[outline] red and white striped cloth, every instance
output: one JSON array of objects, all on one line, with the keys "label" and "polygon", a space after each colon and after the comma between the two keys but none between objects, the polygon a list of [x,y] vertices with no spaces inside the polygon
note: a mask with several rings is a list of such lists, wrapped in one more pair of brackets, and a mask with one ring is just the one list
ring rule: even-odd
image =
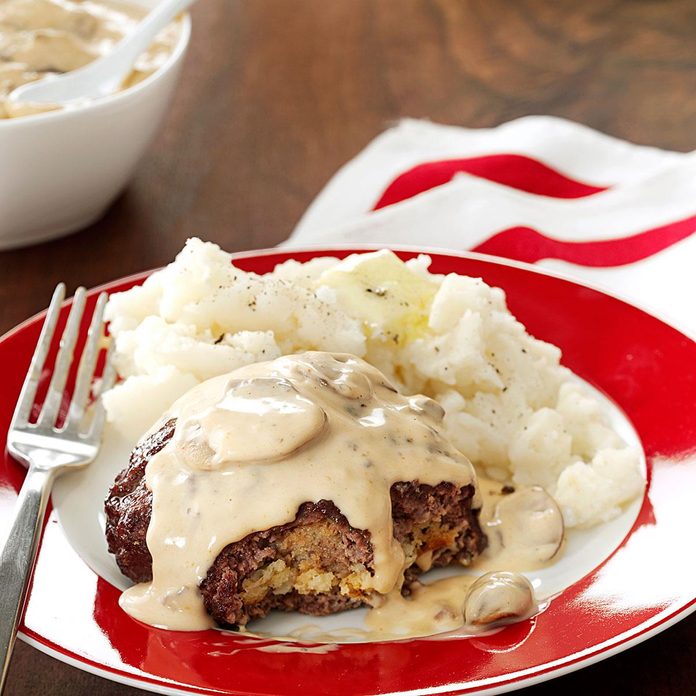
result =
[{"label": "red and white striped cloth", "polygon": [[378,137],[362,152],[338,172],[309,208],[285,246],[375,243],[389,245],[412,245],[481,252],[532,263],[571,276],[624,297],[660,315],[696,337],[696,152],[687,154],[634,145],[560,118],[533,115],[491,129],[468,129],[406,119]]}]

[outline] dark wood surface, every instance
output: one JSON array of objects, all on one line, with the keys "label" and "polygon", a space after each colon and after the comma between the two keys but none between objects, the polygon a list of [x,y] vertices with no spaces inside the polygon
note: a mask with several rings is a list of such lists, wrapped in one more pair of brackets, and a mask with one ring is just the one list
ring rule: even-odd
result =
[{"label": "dark wood surface", "polygon": [[[0,331],[4,331],[45,306],[56,281],[90,286],[170,261],[188,236],[197,235],[233,250],[272,246],[284,239],[325,182],[345,162],[395,119],[407,115],[473,127],[490,127],[519,116],[538,113],[565,116],[631,141],[686,151],[696,146],[696,4],[690,0],[509,1],[505,0],[201,0],[193,11],[194,35],[179,89],[162,129],[125,193],[97,225],[66,238],[27,249],[0,253]],[[696,681],[696,617],[691,617],[639,647],[579,672],[527,691],[538,695],[580,690],[598,695],[622,693],[663,695],[694,693]],[[108,682],[60,663],[18,642],[6,692],[10,696],[54,694],[134,696],[143,692]]]}]

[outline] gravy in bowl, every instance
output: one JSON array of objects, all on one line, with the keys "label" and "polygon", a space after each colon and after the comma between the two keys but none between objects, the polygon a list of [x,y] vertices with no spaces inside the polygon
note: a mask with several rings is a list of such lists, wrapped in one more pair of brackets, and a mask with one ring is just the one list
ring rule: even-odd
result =
[{"label": "gravy in bowl", "polygon": [[[106,0],[4,0],[0,5],[0,118],[13,118],[53,110],[59,107],[26,103],[12,103],[7,97],[18,86],[50,76],[78,69],[107,53],[141,21],[148,9],[140,5]],[[160,32],[149,48],[136,62],[133,69],[123,82],[121,89],[126,89],[153,73],[164,63],[175,47],[179,34],[179,24],[174,22]]]}]

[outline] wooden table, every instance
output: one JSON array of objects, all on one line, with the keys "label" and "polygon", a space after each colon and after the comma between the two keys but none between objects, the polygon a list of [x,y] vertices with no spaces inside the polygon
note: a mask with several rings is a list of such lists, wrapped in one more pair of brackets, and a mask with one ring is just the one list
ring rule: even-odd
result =
[{"label": "wooden table", "polygon": [[[31,248],[0,254],[0,332],[44,307],[56,282],[90,286],[170,261],[191,234],[217,242],[230,251],[271,246],[284,239],[320,188],[336,170],[396,118],[409,116],[474,127],[492,126],[525,114],[552,114],[573,119],[631,141],[686,151],[696,147],[696,4],[688,0],[596,0],[576,1],[433,0],[202,0],[194,10],[194,35],[179,90],[164,126],[128,188],[102,220],[79,234]],[[579,689],[599,695],[621,693],[661,695],[693,693],[696,676],[696,617],[691,617],[639,647],[559,680],[528,689],[538,695]],[[18,642],[10,675],[7,696],[137,694],[146,693],[108,682],[58,662]]]}]

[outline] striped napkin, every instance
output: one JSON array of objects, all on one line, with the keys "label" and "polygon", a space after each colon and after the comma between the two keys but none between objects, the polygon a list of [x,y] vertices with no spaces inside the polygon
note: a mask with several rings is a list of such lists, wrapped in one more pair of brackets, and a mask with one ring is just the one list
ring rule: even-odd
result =
[{"label": "striped napkin", "polygon": [[685,154],[630,144],[566,120],[544,116],[528,116],[491,129],[468,129],[406,119],[384,133],[338,172],[311,205],[284,247],[372,243],[476,251],[534,264],[609,291],[649,310],[696,337],[696,152]]}]

